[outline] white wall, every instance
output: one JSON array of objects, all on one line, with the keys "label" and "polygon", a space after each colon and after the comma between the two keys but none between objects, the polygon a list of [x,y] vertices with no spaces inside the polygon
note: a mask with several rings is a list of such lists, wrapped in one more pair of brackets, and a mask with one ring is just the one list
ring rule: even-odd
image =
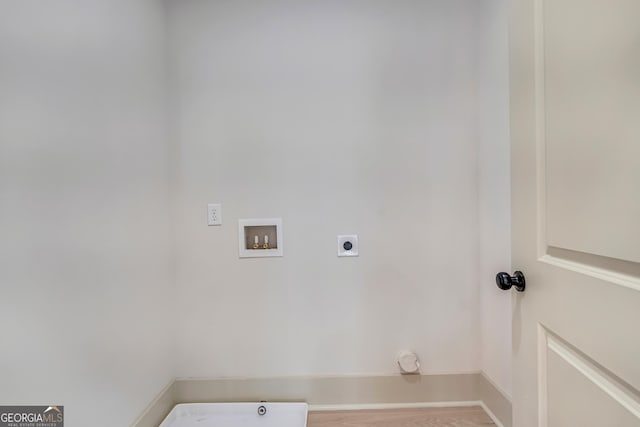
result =
[{"label": "white wall", "polygon": [[[281,1],[178,1],[169,3],[175,97],[179,111],[179,208],[177,213],[179,298],[177,311],[180,327],[177,372],[178,376],[256,376],[393,373],[395,351],[409,347],[421,354],[424,373],[479,371],[481,367],[479,286],[477,282],[479,241],[477,204],[478,90],[478,43],[482,3],[475,0],[437,1],[332,1]],[[285,256],[280,259],[237,259],[237,218],[274,216],[284,218]],[[361,257],[348,259],[336,258],[336,234],[359,233]],[[224,222],[221,227],[206,227],[206,202],[221,202]]]},{"label": "white wall", "polygon": [[164,19],[161,4],[155,1],[104,0],[47,2],[25,0],[1,2],[0,8],[0,214],[0,403],[5,404],[65,404],[67,426],[128,426],[171,377],[170,331],[166,320],[171,278],[168,203],[168,143],[165,130]]},{"label": "white wall", "polygon": [[[180,376],[257,376],[392,373],[395,351],[412,347],[422,356],[424,373],[483,371],[509,395],[510,391],[510,296],[495,289],[493,274],[509,267],[509,203],[506,6],[504,0],[404,1],[167,1],[170,37],[165,40],[163,10],[155,0],[38,1],[3,2],[0,8],[0,329],[2,336],[0,403],[53,403],[66,404],[68,425],[127,425],[175,373]],[[285,226],[285,258],[238,260],[236,218],[282,215]],[[362,255],[354,260],[336,258],[336,234],[359,233]],[[205,227],[206,202],[223,203],[223,227]],[[176,190],[175,219],[178,241],[172,253],[169,186]],[[168,83],[172,90],[172,127],[167,129],[165,98]],[[168,40],[173,80],[165,81],[165,44]],[[178,354],[172,355],[173,318],[181,329],[177,336]],[[106,407],[112,418],[92,418]]]},{"label": "white wall", "polygon": [[506,0],[483,0],[483,29],[479,47],[480,59],[479,125],[480,133],[478,156],[479,223],[480,239],[479,264],[482,344],[481,365],[486,375],[510,398],[511,391],[511,293],[498,290],[494,280],[495,274],[500,271],[512,271],[510,257],[511,238],[510,229],[510,166],[508,72],[508,9]]}]

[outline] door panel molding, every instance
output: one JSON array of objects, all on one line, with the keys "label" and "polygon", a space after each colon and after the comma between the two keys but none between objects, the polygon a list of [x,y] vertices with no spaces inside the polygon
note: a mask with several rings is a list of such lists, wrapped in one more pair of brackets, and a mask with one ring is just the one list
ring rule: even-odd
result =
[{"label": "door panel molding", "polygon": [[534,0],[535,98],[535,136],[536,146],[537,204],[537,245],[538,261],[606,281],[624,287],[640,291],[640,263],[605,256],[597,254],[589,254],[568,248],[561,248],[548,245],[547,232],[547,196],[546,161],[547,149],[545,113],[546,98],[545,91],[545,27],[544,22],[545,0]]},{"label": "door panel molding", "polygon": [[546,221],[546,202],[547,198],[546,189],[546,136],[545,113],[545,58],[544,11],[544,0],[534,0],[534,55],[535,71],[534,75],[535,87],[534,98],[535,96],[535,140],[536,144],[537,206],[537,252],[539,258],[547,254]]},{"label": "door panel molding", "polygon": [[614,272],[606,269],[595,267],[591,265],[581,263],[560,258],[550,255],[544,255],[537,260],[541,262],[588,276],[609,282],[613,284],[638,291],[640,291],[640,280],[636,277]]},{"label": "door panel molding", "polygon": [[538,324],[538,343],[539,427],[546,427],[548,418],[548,357],[549,351],[558,356],[574,369],[605,393],[618,404],[624,408],[640,421],[640,392],[636,389],[613,374],[604,367],[548,329],[544,325]]},{"label": "door panel molding", "polygon": [[548,384],[547,379],[548,365],[547,361],[548,337],[548,331],[544,326],[539,323],[537,325],[537,363],[538,397],[538,427],[548,427]]},{"label": "door panel molding", "polygon": [[584,253],[567,249],[548,246],[546,255],[542,256],[539,261],[586,275],[613,283],[621,286],[640,291],[640,264],[633,262],[604,257],[599,255]]},{"label": "door panel molding", "polygon": [[637,140],[640,136],[640,123],[636,120],[640,110],[640,89],[637,78],[640,68],[637,40],[640,34],[636,24],[640,13],[640,3],[633,0],[614,0],[607,2],[596,0],[534,0],[536,5],[536,42],[538,141],[547,153],[539,159],[545,164],[541,172],[547,184],[540,188],[546,193],[544,219],[547,245],[639,263],[640,247],[637,243],[640,238],[640,199],[635,197],[638,179],[637,166],[640,150]]}]

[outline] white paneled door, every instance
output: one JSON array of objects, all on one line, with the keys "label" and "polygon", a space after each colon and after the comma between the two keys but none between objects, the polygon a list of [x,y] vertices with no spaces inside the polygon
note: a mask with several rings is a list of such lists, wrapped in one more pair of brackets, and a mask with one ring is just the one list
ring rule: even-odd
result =
[{"label": "white paneled door", "polygon": [[640,0],[511,0],[510,61],[512,176],[513,267],[525,273],[526,291],[513,293],[514,427],[640,427]]}]

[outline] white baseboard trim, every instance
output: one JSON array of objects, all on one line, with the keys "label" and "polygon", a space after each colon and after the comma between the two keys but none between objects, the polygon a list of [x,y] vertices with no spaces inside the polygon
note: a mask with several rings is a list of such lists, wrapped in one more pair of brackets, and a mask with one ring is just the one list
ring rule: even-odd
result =
[{"label": "white baseboard trim", "polygon": [[166,385],[141,414],[133,423],[130,427],[157,427],[171,410],[175,405],[174,386],[175,388],[175,379],[172,379],[167,386]]},{"label": "white baseboard trim", "polygon": [[479,404],[491,419],[497,427],[505,427],[504,425],[496,416],[487,406],[484,402],[480,401]]},{"label": "white baseboard trim", "polygon": [[512,427],[512,406],[511,399],[483,372],[480,376],[478,382],[479,398],[483,403],[485,407],[485,411],[493,418],[495,423],[498,425],[498,419],[500,427]]},{"label": "white baseboard trim", "polygon": [[503,397],[509,401],[511,401],[511,395],[508,393],[500,386],[489,377],[484,371],[479,371],[480,375],[494,387]]},{"label": "white baseboard trim", "polygon": [[402,404],[407,403],[426,402],[465,401],[479,400],[479,392],[480,374],[461,374],[457,375],[366,376],[360,377],[356,376],[255,378],[195,380],[197,379],[176,379],[175,397],[179,403],[246,401],[302,401],[312,405]]},{"label": "white baseboard trim", "polygon": [[482,406],[482,401],[449,401],[447,402],[428,402],[404,403],[374,404],[344,405],[339,404],[333,405],[309,405],[309,411],[312,412],[335,411],[358,410],[375,410],[398,409],[409,409],[432,408],[463,407]]},{"label": "white baseboard trim", "polygon": [[308,402],[310,411],[325,411],[379,409],[396,409],[481,406],[498,427],[511,427],[511,402],[489,381],[480,373],[471,374],[396,376],[373,376],[369,377],[351,376],[310,377],[211,379],[185,378],[176,379],[166,386],[130,427],[157,427],[176,404],[218,402],[297,401]]}]

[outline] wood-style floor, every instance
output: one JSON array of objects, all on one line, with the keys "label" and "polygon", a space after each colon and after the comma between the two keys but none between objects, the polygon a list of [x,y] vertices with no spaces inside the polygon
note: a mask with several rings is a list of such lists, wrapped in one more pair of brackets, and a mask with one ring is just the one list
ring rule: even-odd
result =
[{"label": "wood-style floor", "polygon": [[341,411],[329,411],[309,412],[307,427],[314,427],[486,427],[495,425],[481,407],[469,407],[431,408],[409,409],[375,410]]}]

